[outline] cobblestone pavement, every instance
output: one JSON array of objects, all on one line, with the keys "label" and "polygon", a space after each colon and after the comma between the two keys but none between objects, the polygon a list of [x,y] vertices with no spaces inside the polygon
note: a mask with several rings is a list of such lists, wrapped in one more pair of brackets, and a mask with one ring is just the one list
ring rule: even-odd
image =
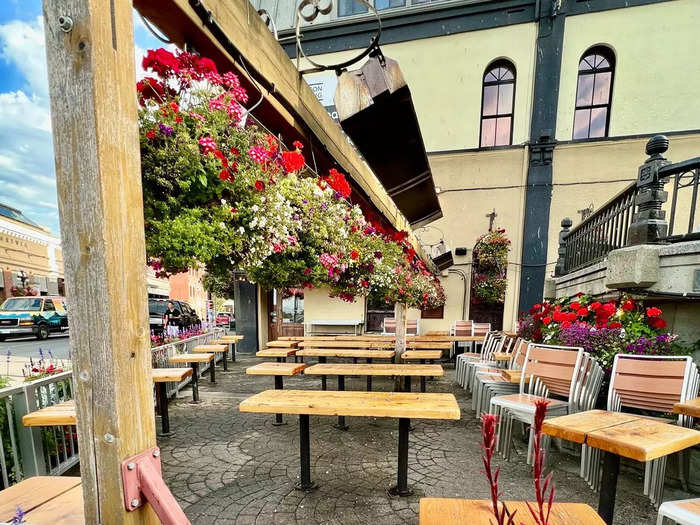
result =
[{"label": "cobblestone pavement", "polygon": [[[299,430],[296,416],[287,416],[285,426],[273,426],[274,415],[239,413],[238,404],[250,395],[273,387],[273,377],[247,376],[243,370],[261,360],[240,356],[226,374],[218,367],[216,385],[209,385],[208,375],[202,378],[200,391],[203,403],[196,405],[188,404],[192,392],[184,390],[170,408],[172,436],[159,438],[166,481],[193,524],[221,525],[238,524],[371,524],[376,525],[413,524],[418,522],[418,501],[422,496],[488,499],[488,488],[482,474],[479,426],[471,409],[470,396],[452,382],[453,370],[447,364],[445,377],[428,383],[428,392],[454,392],[463,411],[460,421],[414,420],[409,445],[409,482],[415,494],[407,498],[389,497],[385,489],[395,483],[398,427],[397,419],[347,418],[350,430],[342,431],[333,428],[333,417],[310,417],[312,476],[319,488],[308,494],[294,489],[299,476]],[[623,471],[618,490],[616,523],[630,525],[655,523],[656,512],[642,493],[642,478],[636,471]],[[579,501],[597,507],[597,495],[578,477],[578,458],[553,450],[549,463],[554,472],[557,501]],[[498,458],[497,464],[501,466],[501,488],[506,499],[533,499],[531,476],[524,459],[525,443],[509,463]],[[299,376],[285,379],[285,388],[320,390],[320,378]],[[361,390],[365,388],[365,378],[346,378],[346,389]],[[390,390],[389,379],[374,379],[374,390]],[[666,499],[689,496],[667,487]],[[335,381],[329,377],[329,388],[335,388]]]}]

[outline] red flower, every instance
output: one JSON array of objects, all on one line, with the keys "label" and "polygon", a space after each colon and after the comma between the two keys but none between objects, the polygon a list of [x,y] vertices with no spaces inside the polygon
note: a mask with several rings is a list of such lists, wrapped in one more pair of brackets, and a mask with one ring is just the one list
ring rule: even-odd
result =
[{"label": "red flower", "polygon": [[304,274],[307,275],[311,274],[312,271],[310,267],[309,269],[308,267],[304,270]]},{"label": "red flower", "polygon": [[235,156],[236,156],[240,155],[240,151],[235,147],[231,147],[230,149],[230,153]]},{"label": "red flower", "polygon": [[342,197],[346,198],[350,196],[352,190],[351,190],[350,186],[345,177],[345,175],[339,172],[335,169],[331,169],[328,176],[324,177],[321,177],[321,181],[326,183],[334,190],[339,193]]},{"label": "red flower", "polygon": [[555,310],[552,315],[552,318],[555,322],[560,323],[566,319],[566,314],[562,312],[559,310]]},{"label": "red flower", "polygon": [[172,109],[174,113],[178,113],[179,111],[179,107],[177,103],[173,101],[169,103],[169,105],[171,109]]},{"label": "red flower", "polygon": [[150,130],[146,132],[146,137],[151,140],[155,139],[156,135],[156,133],[154,130]]},{"label": "red flower", "polygon": [[597,302],[594,302],[589,305],[589,309],[593,311],[596,311],[602,306],[601,303],[596,301]]},{"label": "red flower", "polygon": [[654,307],[649,307],[651,308],[647,308],[646,313],[648,317],[652,318],[661,316],[662,312],[660,308]]},{"label": "red flower", "polygon": [[300,171],[304,167],[305,161],[303,154],[297,150],[292,151],[286,151],[282,152],[282,157],[284,168],[287,173]]},{"label": "red flower", "polygon": [[667,322],[661,318],[659,317],[651,317],[649,320],[649,325],[654,329],[658,330],[662,330],[666,328],[667,326]]},{"label": "red flower", "polygon": [[570,305],[571,310],[578,311],[581,307],[580,303],[576,302],[571,302]]},{"label": "red flower", "polygon": [[231,208],[230,212],[233,214],[237,214],[238,212],[237,208]]},{"label": "red flower", "polygon": [[228,181],[231,180],[231,176],[230,171],[226,168],[225,168],[221,170],[219,174],[219,178],[224,181]]},{"label": "red flower", "polygon": [[589,314],[589,310],[585,307],[582,307],[577,311],[577,315],[581,317],[585,317]]},{"label": "red flower", "polygon": [[211,59],[204,57],[199,57],[195,64],[195,68],[197,72],[201,74],[212,73],[217,73],[217,69],[215,63]]},{"label": "red flower", "polygon": [[622,324],[620,322],[614,321],[615,322],[611,322],[608,324],[608,328],[613,329],[618,329],[622,328]]},{"label": "red flower", "polygon": [[181,123],[183,122],[183,118],[179,115],[178,114],[175,118],[175,122],[177,123]]},{"label": "red flower", "polygon": [[623,302],[621,306],[624,311],[630,311],[634,309],[635,305],[634,301],[632,299],[628,299],[624,301]]},{"label": "red flower", "polygon": [[352,250],[351,253],[351,257],[353,260],[357,260],[359,258],[359,254],[356,250]]},{"label": "red flower", "polygon": [[303,149],[304,146],[303,145],[300,141],[295,141],[294,140],[293,145],[295,148],[300,150]]},{"label": "red flower", "polygon": [[542,324],[546,325],[545,326],[549,325],[552,321],[552,318],[548,316],[543,318],[542,319]]},{"label": "red flower", "polygon": [[177,73],[179,70],[179,63],[175,56],[170,52],[162,48],[154,50],[148,50],[146,55],[142,61],[142,65],[143,69],[150,69],[156,73],[163,77],[167,76],[172,72]]},{"label": "red flower", "polygon": [[255,186],[256,190],[260,192],[264,190],[265,189],[265,185],[263,181],[259,180],[256,180],[255,182]]},{"label": "red flower", "polygon": [[368,281],[363,279],[362,281],[361,279],[361,285],[365,288],[369,288],[370,284]]},{"label": "red flower", "polygon": [[566,316],[566,320],[570,322],[573,322],[577,320],[577,313],[575,312],[570,312],[563,314]]}]

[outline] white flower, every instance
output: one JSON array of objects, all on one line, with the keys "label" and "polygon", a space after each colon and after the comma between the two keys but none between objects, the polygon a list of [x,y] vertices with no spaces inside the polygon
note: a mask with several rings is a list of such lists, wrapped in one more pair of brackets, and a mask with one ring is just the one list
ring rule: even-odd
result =
[{"label": "white flower", "polygon": [[239,231],[241,234],[245,233],[245,229],[242,225],[240,228],[239,226]]},{"label": "white flower", "polygon": [[251,207],[251,208],[253,212],[257,212],[259,209],[259,208],[256,204]]}]

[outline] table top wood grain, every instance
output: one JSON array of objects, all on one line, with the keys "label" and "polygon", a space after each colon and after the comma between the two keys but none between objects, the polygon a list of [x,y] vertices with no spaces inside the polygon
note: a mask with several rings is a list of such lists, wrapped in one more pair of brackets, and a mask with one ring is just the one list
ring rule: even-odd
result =
[{"label": "table top wood grain", "polygon": [[405,360],[418,359],[440,359],[442,356],[442,350],[409,350],[401,354],[401,358]]},{"label": "table top wood grain", "polygon": [[346,349],[340,348],[336,349],[330,348],[305,348],[305,349],[297,351],[296,355],[303,357],[326,357],[349,358],[362,358],[391,359],[396,353],[392,350],[380,350],[358,349]]},{"label": "table top wood grain", "polygon": [[442,419],[460,419],[460,409],[453,394],[433,393],[405,393],[383,392],[291,390],[267,390],[244,400],[239,406],[240,412],[298,414],[336,416]]},{"label": "table top wood grain", "polygon": [[27,427],[46,426],[51,426],[76,425],[76,409],[74,400],[69,400],[40,409],[23,416],[22,421],[23,425]]},{"label": "table top wood grain", "polygon": [[598,410],[578,413],[549,419],[544,422],[543,432],[549,435],[580,443],[638,461],[645,462],[674,453],[700,443],[700,432],[668,423],[631,414]]},{"label": "table top wood grain", "polygon": [[244,339],[244,335],[237,334],[239,335],[225,335],[220,337],[218,341],[226,341],[228,345],[231,342],[237,342]]},{"label": "table top wood grain", "polygon": [[[444,498],[421,498],[419,504],[419,525],[443,525],[452,524],[489,525],[495,521],[490,500],[475,500]],[[589,505],[581,503],[565,503],[555,502],[552,507],[550,517],[550,525],[604,525],[604,521]],[[506,506],[510,513],[515,512],[515,523],[529,525],[536,525],[537,522],[533,519],[525,501],[506,501]],[[534,509],[537,503],[531,502]]]},{"label": "table top wood grain", "polygon": [[674,413],[682,414],[694,417],[700,417],[700,397],[680,403],[674,403]]},{"label": "table top wood grain", "polygon": [[172,363],[192,363],[197,362],[199,363],[212,361],[214,358],[214,354],[208,353],[186,353],[182,354],[176,354],[168,358],[168,361]]},{"label": "table top wood grain", "polygon": [[392,349],[395,345],[393,341],[381,341],[359,340],[355,341],[337,340],[315,340],[313,341],[303,341],[298,343],[299,348],[323,348],[354,349]]},{"label": "table top wood grain", "polygon": [[246,375],[287,376],[292,376],[298,374],[308,366],[303,363],[289,363],[265,362],[246,368]]},{"label": "table top wood grain", "polygon": [[268,341],[265,347],[272,348],[296,348],[299,343],[297,341],[281,340],[277,340],[273,341]]},{"label": "table top wood grain", "polygon": [[199,345],[194,347],[193,353],[222,353],[228,351],[228,345],[209,344],[211,345]]},{"label": "table top wood grain", "polygon": [[192,375],[192,368],[186,367],[188,368],[156,368],[152,369],[153,382],[178,382]]},{"label": "table top wood grain", "polygon": [[332,363],[328,364],[317,364],[305,369],[304,375],[349,375],[372,376],[444,376],[444,371],[441,365],[403,364],[360,364],[338,363]]},{"label": "table top wood grain", "polygon": [[512,355],[509,353],[502,353],[498,352],[493,354],[493,360],[496,361],[508,361],[511,359]]},{"label": "table top wood grain", "polygon": [[441,349],[450,349],[452,344],[453,343],[442,341],[436,340],[438,341],[407,341],[406,348],[417,349],[428,349],[432,350]]},{"label": "table top wood grain", "polygon": [[[54,499],[76,488],[81,495],[79,508],[81,515],[83,511],[81,485],[81,477],[45,476],[36,476],[24,480],[0,492],[0,521],[9,522],[15,514],[18,506],[26,513],[31,512]],[[53,518],[45,521],[27,520],[31,523],[54,523]],[[77,521],[74,523],[84,523],[84,521]]]},{"label": "table top wood grain", "polygon": [[55,497],[36,508],[27,514],[25,518],[28,524],[74,525],[81,525],[85,523],[82,487],[77,486]]}]

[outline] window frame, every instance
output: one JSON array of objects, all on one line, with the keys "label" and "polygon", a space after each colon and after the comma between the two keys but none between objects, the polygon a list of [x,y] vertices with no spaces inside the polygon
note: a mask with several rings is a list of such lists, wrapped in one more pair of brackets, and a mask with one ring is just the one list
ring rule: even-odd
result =
[{"label": "window frame", "polygon": [[[513,146],[514,113],[517,83],[517,70],[514,64],[508,59],[502,58],[493,61],[487,65],[482,76],[481,102],[480,107],[479,132],[479,148],[487,148],[509,146]],[[498,114],[498,106],[494,115],[484,115],[484,105],[486,88],[490,86],[499,86],[512,83],[513,88],[512,100],[510,113]],[[505,117],[510,117],[510,127],[509,140],[508,144],[494,145],[487,146],[482,145],[484,120],[495,120]],[[513,80],[508,80],[486,81],[486,78],[494,69],[506,67],[513,75]]]},{"label": "window frame", "polygon": [[[612,96],[614,87],[616,67],[616,59],[615,54],[610,47],[603,45],[597,45],[587,49],[580,57],[577,65],[576,86],[573,115],[572,130],[572,140],[587,140],[605,138],[609,137],[609,128],[611,116],[612,104]],[[579,106],[578,103],[580,78],[585,75],[593,75],[610,72],[610,86],[608,92],[608,99],[606,104],[594,104],[593,100],[595,96],[595,77],[592,86],[591,101],[591,105],[587,105]],[[607,108],[604,135],[599,137],[590,137],[590,129],[592,110],[602,108]],[[577,111],[580,110],[589,110],[588,131],[588,137],[574,137]],[[609,66],[604,68],[586,70],[584,71],[580,70],[580,64],[591,55],[602,55],[608,62]]]},{"label": "window frame", "polygon": [[440,306],[441,307],[430,309],[421,309],[421,319],[444,319],[444,305]]}]

